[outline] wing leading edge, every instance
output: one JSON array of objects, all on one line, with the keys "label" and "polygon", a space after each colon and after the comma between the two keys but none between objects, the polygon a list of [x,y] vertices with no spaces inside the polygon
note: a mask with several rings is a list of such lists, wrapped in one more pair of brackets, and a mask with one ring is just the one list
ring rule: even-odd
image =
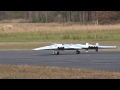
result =
[{"label": "wing leading edge", "polygon": [[33,49],[34,50],[54,50],[58,48],[52,45],[50,46],[46,46]]},{"label": "wing leading edge", "polygon": [[34,50],[76,50],[83,49],[79,46],[69,44],[65,44],[63,45],[59,44],[57,45],[53,45],[41,47],[33,49]]}]

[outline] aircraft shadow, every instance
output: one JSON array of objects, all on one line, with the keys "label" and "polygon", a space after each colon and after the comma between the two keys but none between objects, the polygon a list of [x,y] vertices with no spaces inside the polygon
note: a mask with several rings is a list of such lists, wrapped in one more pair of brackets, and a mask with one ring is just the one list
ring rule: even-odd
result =
[{"label": "aircraft shadow", "polygon": [[[88,54],[86,55],[91,54],[89,55],[96,54],[109,54],[107,53],[103,52],[105,53],[99,52],[92,53],[94,52],[90,53],[82,53],[78,54],[74,53],[63,53],[65,54],[60,53],[59,55],[48,54],[44,53],[46,54],[39,54],[34,56],[58,56],[69,55],[67,56],[74,55],[83,55]],[[111,54],[113,53],[108,53]]]},{"label": "aircraft shadow", "polygon": [[77,55],[75,54],[71,53],[73,54],[61,54],[57,55],[49,54],[44,54],[34,55],[37,56],[55,56],[66,55]]}]

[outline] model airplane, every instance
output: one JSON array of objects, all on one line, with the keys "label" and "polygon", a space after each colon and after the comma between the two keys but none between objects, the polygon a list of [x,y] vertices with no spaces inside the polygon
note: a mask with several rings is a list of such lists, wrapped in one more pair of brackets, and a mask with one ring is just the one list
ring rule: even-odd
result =
[{"label": "model airplane", "polygon": [[87,50],[85,51],[88,52],[88,49],[95,49],[97,53],[98,51],[98,49],[110,49],[119,48],[116,46],[100,46],[99,43],[96,43],[96,45],[91,45],[93,44],[86,43],[85,45],[81,44],[53,44],[49,46],[46,46],[33,49],[34,50],[53,50],[53,54],[57,54],[58,56],[59,52],[59,51],[70,50],[76,50],[76,54],[80,54],[80,50],[83,49]]}]

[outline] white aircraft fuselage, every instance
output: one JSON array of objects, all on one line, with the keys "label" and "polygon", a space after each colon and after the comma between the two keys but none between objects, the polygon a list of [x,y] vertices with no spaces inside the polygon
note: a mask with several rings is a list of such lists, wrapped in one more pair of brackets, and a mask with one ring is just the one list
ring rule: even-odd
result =
[{"label": "white aircraft fuselage", "polygon": [[70,50],[76,50],[76,54],[80,54],[80,50],[83,49],[85,49],[87,53],[89,49],[95,49],[97,53],[98,51],[98,49],[110,49],[119,48],[116,46],[100,46],[99,43],[96,43],[96,45],[91,45],[93,44],[86,43],[85,45],[81,44],[53,44],[49,46],[46,46],[33,49],[34,50],[53,50],[53,54],[59,54],[59,51]]}]

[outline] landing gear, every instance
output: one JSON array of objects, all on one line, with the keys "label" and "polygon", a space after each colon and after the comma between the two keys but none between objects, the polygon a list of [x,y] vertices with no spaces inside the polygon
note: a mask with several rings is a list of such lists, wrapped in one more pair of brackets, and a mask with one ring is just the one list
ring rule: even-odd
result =
[{"label": "landing gear", "polygon": [[98,48],[97,47],[96,52],[98,52]]},{"label": "landing gear", "polygon": [[80,50],[79,52],[77,49],[76,54],[80,54]]},{"label": "landing gear", "polygon": [[58,56],[59,52],[59,50],[57,53]]},{"label": "landing gear", "polygon": [[53,56],[55,54],[54,50],[53,52]]},{"label": "landing gear", "polygon": [[88,52],[88,49],[86,49],[86,52]]},{"label": "landing gear", "polygon": [[59,51],[53,51],[53,55],[56,55],[54,54],[59,55]]}]

